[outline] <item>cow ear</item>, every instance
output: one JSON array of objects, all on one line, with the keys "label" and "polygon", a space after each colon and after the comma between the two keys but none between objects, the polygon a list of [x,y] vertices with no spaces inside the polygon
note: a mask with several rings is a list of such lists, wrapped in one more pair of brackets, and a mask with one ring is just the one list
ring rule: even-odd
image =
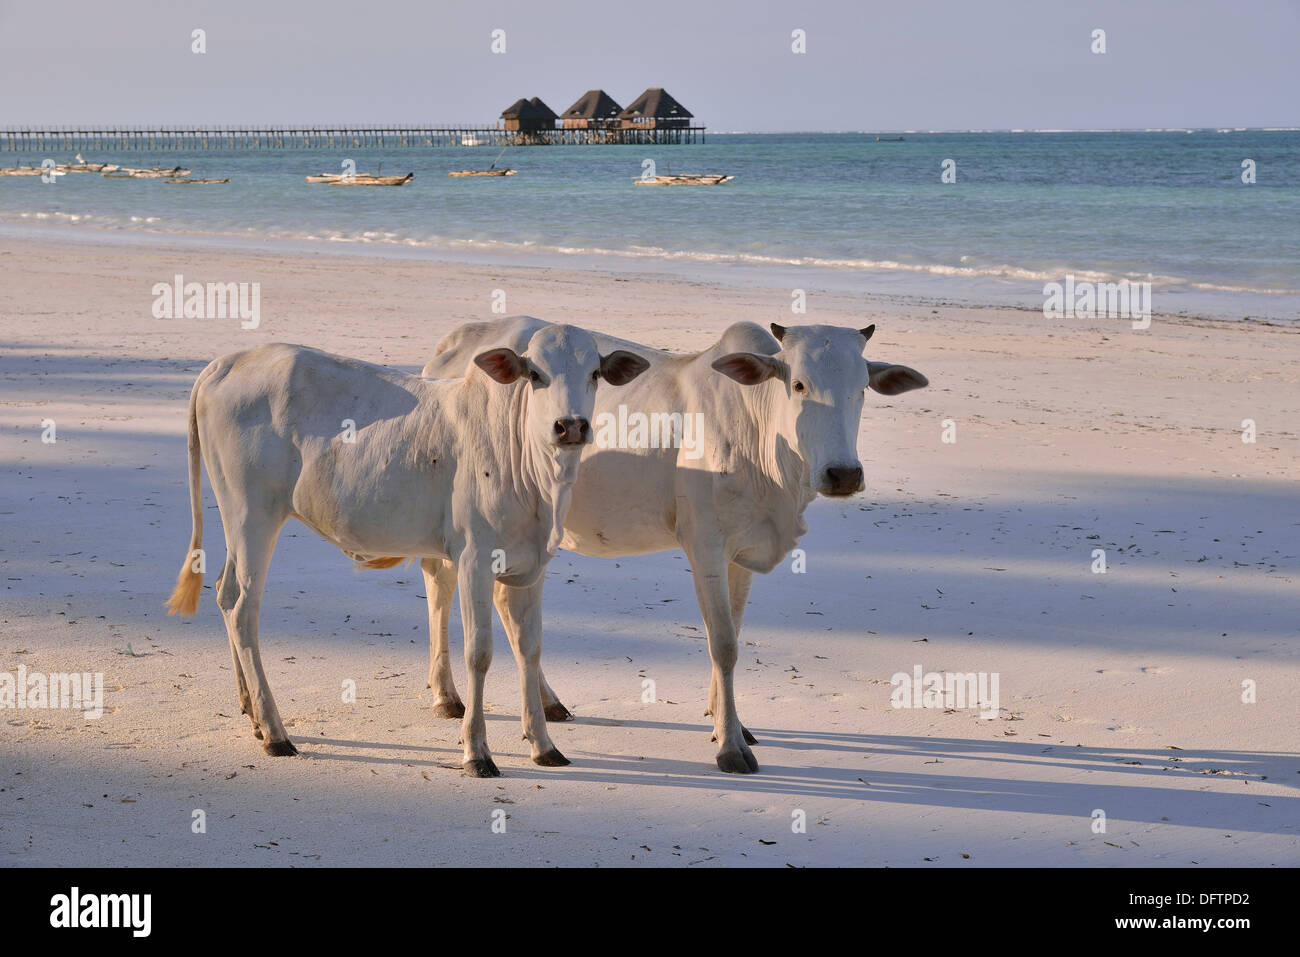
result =
[{"label": "cow ear", "polygon": [[870,340],[875,330],[875,324],[872,324],[859,330],[864,339],[864,343]]},{"label": "cow ear", "polygon": [[751,353],[733,353],[721,357],[712,363],[712,368],[743,385],[755,385],[771,378],[784,378],[788,373],[788,367],[781,361],[770,357]]},{"label": "cow ear", "polygon": [[787,330],[784,326],[775,323],[771,323],[770,328],[773,335],[779,342],[783,341],[784,336]]},{"label": "cow ear", "polygon": [[474,363],[495,381],[501,384],[511,384],[524,375],[527,369],[525,361],[511,349],[502,347],[482,353],[474,357]]},{"label": "cow ear", "polygon": [[873,390],[885,395],[895,395],[928,386],[928,379],[917,371],[909,367],[881,362],[868,362],[870,376],[869,387]]},{"label": "cow ear", "polygon": [[617,350],[601,358],[599,373],[609,384],[616,386],[622,386],[633,380],[649,367],[649,362],[643,358],[625,350]]}]

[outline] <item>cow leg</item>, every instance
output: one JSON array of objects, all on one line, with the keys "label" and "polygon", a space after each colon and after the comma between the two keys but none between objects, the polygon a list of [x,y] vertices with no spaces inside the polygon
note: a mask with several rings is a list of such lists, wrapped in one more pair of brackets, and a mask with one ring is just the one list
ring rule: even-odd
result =
[{"label": "cow leg", "polygon": [[[233,554],[231,554],[216,581],[215,588],[218,603],[223,613],[223,621],[228,608],[233,608],[238,596],[238,587],[235,583],[233,570],[235,566]],[[233,633],[228,630],[228,641],[232,657],[232,663],[237,682],[237,690],[241,714],[247,715],[252,719],[253,712],[250,694],[239,656]],[[254,736],[259,739],[263,737],[261,729],[253,718]],[[227,582],[234,591],[227,592]]]},{"label": "cow leg", "polygon": [[270,561],[283,519],[251,509],[244,520],[227,527],[228,557],[218,584],[218,599],[227,629],[240,690],[241,706],[251,717],[255,737],[264,739],[263,748],[271,756],[290,756],[298,753],[288,736],[281,719],[261,662],[258,638],[260,604]]},{"label": "cow leg", "polygon": [[450,662],[449,639],[449,624],[451,604],[455,593],[457,577],[454,565],[449,561],[437,558],[426,558],[420,562],[427,595],[430,642],[430,664],[428,687],[434,690],[433,712],[436,717],[462,719],[466,710],[455,687]]},{"label": "cow leg", "polygon": [[539,665],[539,675],[541,697],[544,713],[547,721],[556,722],[568,721],[573,719],[573,715],[567,707],[562,704],[555,692],[551,689]]},{"label": "cow leg", "polygon": [[533,763],[543,766],[562,766],[570,763],[553,744],[547,730],[541,692],[540,656],[542,640],[541,605],[544,578],[532,586],[524,588],[508,586],[498,581],[494,589],[495,604],[515,655],[521,683],[523,737],[530,742]]},{"label": "cow leg", "polygon": [[[240,661],[238,649],[233,636],[228,629],[228,635],[234,670],[236,676],[240,709],[240,713],[252,717],[253,709],[247,682]],[[255,737],[261,739],[263,734],[255,719],[253,719]],[[220,580],[217,587],[220,589]]]},{"label": "cow leg", "polygon": [[[427,687],[435,690],[435,699],[432,710],[436,716],[460,720],[464,716],[465,707],[455,686],[450,664],[449,635],[450,609],[456,586],[455,567],[450,561],[434,558],[422,560],[421,567],[424,576],[429,612],[430,638],[430,667]],[[573,715],[561,702],[546,680],[544,673],[539,673],[543,710],[548,721],[570,721]]]},{"label": "cow leg", "polygon": [[500,773],[492,758],[488,747],[484,714],[484,689],[486,674],[493,656],[491,621],[493,581],[488,563],[478,559],[470,549],[466,549],[457,562],[467,675],[468,698],[462,725],[462,739],[464,750],[462,765],[466,773],[475,777],[498,777]]},{"label": "cow leg", "polygon": [[[733,625],[737,638],[738,648],[748,596],[754,573],[735,564],[730,564],[728,572],[729,598]],[[716,678],[712,678],[710,684],[707,715],[712,716],[715,712],[718,688]],[[742,735],[746,743],[751,745],[759,743],[749,730],[742,725]]]},{"label": "cow leg", "polygon": [[726,560],[717,556],[688,553],[698,600],[705,624],[712,663],[712,683],[717,686],[713,711],[715,740],[720,744],[716,762],[723,771],[737,773],[753,773],[759,771],[759,766],[743,735],[743,730],[737,715],[734,693],[734,670],[738,657],[738,637],[731,613],[731,589],[728,581]]}]

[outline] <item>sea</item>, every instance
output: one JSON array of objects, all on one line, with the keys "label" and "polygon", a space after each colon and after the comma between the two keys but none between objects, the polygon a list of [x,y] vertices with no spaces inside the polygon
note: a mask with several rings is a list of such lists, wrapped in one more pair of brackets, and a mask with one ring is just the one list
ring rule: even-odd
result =
[{"label": "sea", "polygon": [[[846,133],[710,133],[702,145],[475,147],[94,153],[85,160],[138,167],[188,166],[195,177],[231,179],[228,185],[179,187],[156,180],[112,179],[73,173],[43,184],[38,177],[0,177],[0,234],[8,237],[312,250],[460,262],[584,269],[620,275],[664,275],[731,285],[827,291],[872,300],[1043,308],[1048,283],[1148,282],[1154,314],[1300,322],[1300,130],[1296,129],[1181,129],[1133,131],[1013,131]],[[305,174],[343,171],[350,161],[359,172],[415,173],[412,183],[398,188],[342,188],[304,183]],[[634,184],[646,173],[726,173],[736,178],[720,186],[653,187]],[[518,171],[509,177],[452,178],[448,171],[494,164]],[[72,156],[5,153],[0,164],[70,162]]]}]

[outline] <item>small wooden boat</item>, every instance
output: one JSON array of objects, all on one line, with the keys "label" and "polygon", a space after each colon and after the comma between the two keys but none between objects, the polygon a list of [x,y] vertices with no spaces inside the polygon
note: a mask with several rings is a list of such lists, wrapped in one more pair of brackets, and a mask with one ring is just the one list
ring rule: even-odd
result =
[{"label": "small wooden boat", "polygon": [[101,175],[110,178],[176,178],[190,175],[191,170],[177,166],[169,169],[156,168],[150,169],[145,169],[111,166],[105,168]]},{"label": "small wooden boat", "polygon": [[56,170],[60,172],[77,173],[87,173],[116,171],[120,168],[115,164],[97,163],[77,163],[75,164],[60,164],[56,166]]},{"label": "small wooden boat", "polygon": [[718,174],[675,174],[671,175],[662,175],[651,178],[638,178],[633,181],[638,185],[719,185],[735,179],[734,175]]},{"label": "small wooden boat", "polygon": [[137,169],[129,170],[130,175],[134,178],[153,178],[184,177],[190,175],[191,170],[182,168],[178,166],[168,169],[157,168],[149,169]]},{"label": "small wooden boat", "polygon": [[38,176],[47,172],[47,169],[42,167],[12,167],[0,170],[0,175],[11,176]]},{"label": "small wooden boat", "polygon": [[876,142],[901,142],[905,141],[905,137],[885,138],[877,136],[876,138]]},{"label": "small wooden boat", "polygon": [[305,181],[308,183],[326,183],[345,178],[345,174],[327,173],[321,173],[306,176]]},{"label": "small wooden boat", "polygon": [[168,184],[226,184],[231,181],[228,179],[198,179],[173,178],[163,181]]},{"label": "small wooden boat", "polygon": [[506,176],[517,174],[514,169],[505,168],[497,169],[497,164],[509,147],[505,147],[500,152],[487,169],[471,169],[450,171],[448,175],[452,177]]},{"label": "small wooden boat", "polygon": [[413,171],[401,176],[375,176],[359,174],[349,178],[342,178],[329,180],[327,185],[336,186],[402,186],[412,181],[414,176]]}]

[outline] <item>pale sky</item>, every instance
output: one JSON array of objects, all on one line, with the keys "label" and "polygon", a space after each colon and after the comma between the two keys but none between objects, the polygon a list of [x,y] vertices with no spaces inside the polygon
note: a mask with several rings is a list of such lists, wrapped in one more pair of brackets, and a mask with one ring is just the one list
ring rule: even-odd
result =
[{"label": "pale sky", "polygon": [[[1300,0],[1059,2],[1048,0],[866,2],[862,0],[593,2],[358,0],[95,0],[0,0],[0,126],[58,124],[409,123],[492,126],[503,108],[520,97],[539,96],[559,113],[590,88],[602,87],[624,107],[647,86],[663,86],[712,130],[808,130],[1215,127],[1300,126]],[[206,54],[191,53],[193,29],[206,30]],[[1093,29],[1106,30],[1106,54],[1091,53]],[[794,29],[806,31],[806,54],[790,52]],[[492,30],[505,30],[506,53],[491,53]]]}]

